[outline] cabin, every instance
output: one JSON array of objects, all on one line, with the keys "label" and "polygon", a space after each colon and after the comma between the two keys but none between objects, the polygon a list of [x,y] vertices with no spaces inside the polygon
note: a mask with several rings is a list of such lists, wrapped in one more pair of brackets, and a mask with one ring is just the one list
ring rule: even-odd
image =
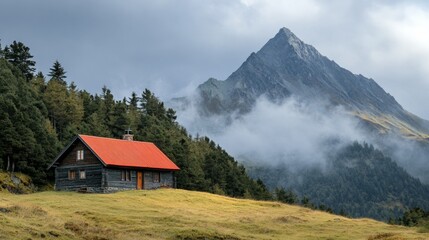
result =
[{"label": "cabin", "polygon": [[54,160],[48,169],[55,168],[55,189],[59,190],[89,192],[100,192],[105,193],[125,190],[142,189],[154,189],[164,187],[175,187],[175,183],[174,172],[180,170],[155,144],[148,142],[134,141],[133,136],[128,132],[123,137],[123,139],[116,139],[85,135],[77,135],[70,143]]}]

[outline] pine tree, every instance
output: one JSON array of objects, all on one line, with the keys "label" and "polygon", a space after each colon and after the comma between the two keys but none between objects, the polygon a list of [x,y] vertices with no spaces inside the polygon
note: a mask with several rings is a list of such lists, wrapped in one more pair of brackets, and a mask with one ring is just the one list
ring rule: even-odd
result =
[{"label": "pine tree", "polygon": [[53,65],[50,69],[50,71],[48,75],[49,76],[51,77],[51,80],[56,80],[63,84],[64,85],[66,85],[65,78],[67,78],[65,74],[66,74],[65,70],[64,69],[61,65],[58,60],[56,60]]},{"label": "pine tree", "polygon": [[33,78],[33,74],[35,70],[34,65],[35,67],[35,61],[31,60],[33,57],[30,53],[30,49],[21,42],[19,42],[13,41],[13,42],[9,47],[5,47],[3,54],[8,61],[14,65],[20,70],[27,80],[28,81],[32,79]]},{"label": "pine tree", "polygon": [[2,164],[10,171],[20,171],[29,174],[33,179],[36,184],[46,184],[46,174],[45,170],[48,163],[58,153],[59,147],[55,134],[49,126],[48,121],[43,113],[46,109],[41,99],[31,88],[32,87],[22,76],[17,69],[3,59],[0,59],[0,92],[0,156],[6,164]]},{"label": "pine tree", "polygon": [[129,106],[131,106],[137,109],[139,100],[139,98],[138,98],[136,93],[134,92],[132,92],[131,97],[130,97],[128,102],[129,104]]}]

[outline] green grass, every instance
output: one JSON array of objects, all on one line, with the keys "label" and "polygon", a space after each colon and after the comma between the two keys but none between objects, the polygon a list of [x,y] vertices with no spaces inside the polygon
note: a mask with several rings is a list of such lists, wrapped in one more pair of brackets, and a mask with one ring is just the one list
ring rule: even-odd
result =
[{"label": "green grass", "polygon": [[270,202],[235,199],[206,193],[169,189],[146,191],[130,191],[111,194],[83,194],[67,192],[45,192],[23,195],[15,195],[4,192],[0,193],[0,239],[160,239],[305,239],[429,239],[429,234],[419,232],[417,228],[394,226],[368,219],[350,219],[322,212],[275,202]]}]

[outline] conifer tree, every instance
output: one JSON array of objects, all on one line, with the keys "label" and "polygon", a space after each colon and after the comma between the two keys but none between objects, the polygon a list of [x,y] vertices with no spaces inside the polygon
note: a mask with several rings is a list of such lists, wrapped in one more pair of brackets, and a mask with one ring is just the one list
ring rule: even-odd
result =
[{"label": "conifer tree", "polygon": [[136,93],[134,92],[132,92],[131,97],[130,97],[128,102],[129,104],[129,106],[131,106],[137,109],[138,105],[137,107],[139,99],[140,98],[138,98]]},{"label": "conifer tree", "polygon": [[5,47],[3,54],[6,59],[20,70],[27,80],[28,81],[32,79],[33,78],[33,74],[35,70],[34,65],[35,67],[35,61],[31,60],[33,57],[30,53],[30,49],[21,42],[19,42],[13,41],[13,42],[9,47]]},{"label": "conifer tree", "polygon": [[65,78],[67,78],[65,74],[66,74],[66,72],[62,66],[59,62],[60,61],[56,60],[53,65],[50,69],[50,71],[48,75],[49,76],[51,77],[51,80],[56,80],[63,84],[63,85],[67,85],[66,84]]}]

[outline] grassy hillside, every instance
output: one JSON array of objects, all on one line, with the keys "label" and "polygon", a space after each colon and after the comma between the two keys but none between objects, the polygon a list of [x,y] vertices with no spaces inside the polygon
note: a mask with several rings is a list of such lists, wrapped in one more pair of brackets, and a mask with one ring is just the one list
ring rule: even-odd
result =
[{"label": "grassy hillside", "polygon": [[0,192],[0,239],[167,239],[429,239],[429,233],[419,233],[418,229],[389,225],[369,219],[349,219],[326,213],[278,203],[236,199],[205,193],[180,190],[165,189],[152,191],[131,191],[112,194],[82,194],[66,192],[46,192],[24,195],[14,195],[4,192]]}]

